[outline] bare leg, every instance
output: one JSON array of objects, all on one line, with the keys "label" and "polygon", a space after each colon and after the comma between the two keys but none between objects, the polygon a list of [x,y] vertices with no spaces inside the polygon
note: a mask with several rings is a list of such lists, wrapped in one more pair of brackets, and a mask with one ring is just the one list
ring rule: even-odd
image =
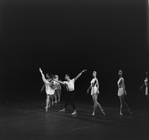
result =
[{"label": "bare leg", "polygon": [[96,94],[95,98],[97,105],[100,109],[102,114],[105,115],[106,115],[103,109],[100,104],[97,100],[98,98],[98,94]]},{"label": "bare leg", "polygon": [[120,96],[119,95],[120,103],[120,115],[123,115],[122,111],[123,105],[123,97],[124,95]]},{"label": "bare leg", "polygon": [[61,93],[61,89],[58,89],[57,96],[58,94],[58,101],[60,101]]},{"label": "bare leg", "polygon": [[93,94],[92,97],[94,105],[93,106],[93,111],[92,115],[95,115],[95,112],[97,107],[97,103],[95,98],[95,94]]},{"label": "bare leg", "polygon": [[46,108],[45,106],[46,112],[48,111],[49,101],[50,103],[49,96],[50,95],[47,95],[46,102]]}]

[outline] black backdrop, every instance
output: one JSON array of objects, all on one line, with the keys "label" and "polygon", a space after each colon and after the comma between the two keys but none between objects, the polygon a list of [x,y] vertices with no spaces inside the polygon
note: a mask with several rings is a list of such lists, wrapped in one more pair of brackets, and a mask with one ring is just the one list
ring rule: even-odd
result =
[{"label": "black backdrop", "polygon": [[[144,91],[139,92],[139,88],[143,83],[148,62],[147,35],[147,5],[146,1],[136,0],[85,0],[19,0],[3,0],[1,3],[1,16],[0,20],[1,34],[1,57],[0,61],[1,65],[0,72],[1,89],[0,93],[1,101],[10,101],[8,102],[23,100],[36,100],[45,99],[45,94],[39,93],[43,83],[38,68],[41,67],[45,73],[58,74],[63,81],[65,73],[69,73],[73,77],[77,75],[82,69],[88,69],[76,83],[77,99],[75,100],[87,102],[91,101],[91,97],[85,93],[89,85],[92,75],[92,71],[95,70],[98,72],[98,78],[100,82],[100,90],[101,94],[99,99],[102,104],[110,106],[116,106],[120,104],[117,95],[117,90],[118,70],[121,69],[123,70],[127,91],[128,92],[127,99],[128,103],[133,107],[145,107],[147,99],[144,95]],[[65,90],[63,89],[62,97],[65,98]]]}]

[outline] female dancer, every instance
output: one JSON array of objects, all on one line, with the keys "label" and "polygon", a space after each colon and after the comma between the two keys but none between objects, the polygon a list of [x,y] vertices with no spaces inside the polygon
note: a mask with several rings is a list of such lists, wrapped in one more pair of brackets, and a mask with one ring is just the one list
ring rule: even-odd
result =
[{"label": "female dancer", "polygon": [[90,86],[87,90],[87,93],[89,93],[89,89],[91,88],[91,95],[93,100],[94,106],[93,107],[93,111],[92,115],[94,116],[95,114],[96,108],[99,107],[102,113],[102,114],[106,115],[103,109],[97,100],[98,99],[99,89],[99,84],[98,80],[96,76],[97,76],[97,72],[95,71],[93,71],[93,80],[92,78]]},{"label": "female dancer", "polygon": [[42,70],[40,69],[42,68],[39,68],[40,74],[41,72],[42,79],[45,85],[46,97],[46,107],[45,108],[47,113],[49,106],[50,108],[50,100],[51,98],[53,102],[53,97],[52,97],[55,91],[55,88],[51,82],[52,78],[51,80],[48,75],[47,80],[45,77]]},{"label": "female dancer", "polygon": [[146,77],[144,81],[144,83],[140,88],[141,91],[144,86],[146,87],[145,90],[145,94],[148,98],[148,70],[146,73]]},{"label": "female dancer", "polygon": [[[55,75],[54,78],[53,83],[55,84],[54,85],[56,88],[54,96],[55,102],[53,103],[56,103],[60,101],[61,91],[61,86],[57,81],[56,83],[57,80],[58,81],[59,79],[58,75]],[[54,82],[55,79],[56,81]]]},{"label": "female dancer", "polygon": [[80,72],[75,78],[71,79],[70,80],[70,76],[67,74],[65,76],[66,81],[62,81],[54,80],[61,84],[66,85],[66,86],[68,93],[67,92],[68,96],[68,97],[63,109],[59,111],[61,112],[65,112],[66,109],[69,103],[69,101],[71,105],[74,111],[73,111],[72,115],[76,115],[77,113],[75,104],[73,103],[75,94],[75,82],[82,74],[82,73],[86,71],[87,70],[84,70]]},{"label": "female dancer", "polygon": [[122,76],[123,72],[122,74],[122,70],[119,70],[118,75],[119,75],[119,79],[117,83],[118,85],[118,94],[120,101],[120,115],[123,115],[122,110],[122,109],[124,105],[127,109],[129,113],[130,112],[132,115],[132,111],[131,113],[130,109],[124,99],[125,95],[127,95],[125,87],[124,78]]}]

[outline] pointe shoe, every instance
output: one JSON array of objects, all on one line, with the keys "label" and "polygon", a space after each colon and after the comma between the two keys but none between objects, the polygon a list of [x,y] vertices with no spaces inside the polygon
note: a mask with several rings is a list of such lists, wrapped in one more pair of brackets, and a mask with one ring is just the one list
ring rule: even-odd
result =
[{"label": "pointe shoe", "polygon": [[92,116],[95,116],[95,113],[93,111]]},{"label": "pointe shoe", "polygon": [[131,114],[133,114],[129,108],[128,112]]},{"label": "pointe shoe", "polygon": [[58,112],[65,112],[66,109],[64,107],[63,109]]},{"label": "pointe shoe", "polygon": [[46,112],[48,112],[48,106],[45,107]]},{"label": "pointe shoe", "polygon": [[106,116],[105,112],[103,111],[102,110],[102,114]]},{"label": "pointe shoe", "polygon": [[120,115],[123,116],[122,112],[120,112]]},{"label": "pointe shoe", "polygon": [[76,115],[77,113],[75,110],[72,114],[72,115]]}]

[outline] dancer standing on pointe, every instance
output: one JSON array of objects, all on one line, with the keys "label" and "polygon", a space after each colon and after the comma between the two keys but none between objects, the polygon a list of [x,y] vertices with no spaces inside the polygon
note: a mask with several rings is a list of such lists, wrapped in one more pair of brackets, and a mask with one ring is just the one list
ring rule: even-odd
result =
[{"label": "dancer standing on pointe", "polygon": [[51,80],[48,75],[47,80],[45,77],[42,70],[40,69],[42,68],[39,68],[40,74],[41,72],[42,79],[45,84],[46,98],[46,107],[45,108],[47,113],[49,106],[50,108],[50,98],[53,102],[53,96],[55,92],[55,89],[52,83],[51,82],[52,78]]},{"label": "dancer standing on pointe", "polygon": [[67,94],[68,97],[63,109],[59,111],[61,112],[65,112],[67,107],[69,103],[69,101],[71,105],[74,111],[73,111],[72,115],[76,115],[77,114],[76,107],[73,101],[74,101],[75,93],[75,82],[82,74],[82,73],[86,71],[87,70],[84,70],[80,72],[75,78],[71,79],[70,80],[70,76],[67,74],[65,75],[65,79],[68,81],[62,81],[54,80],[57,82],[61,84],[66,85],[67,91],[68,91]]},{"label": "dancer standing on pointe", "polygon": [[146,71],[146,77],[144,81],[144,83],[140,88],[141,91],[144,86],[146,87],[145,90],[145,94],[148,98],[148,71]]},{"label": "dancer standing on pointe", "polygon": [[96,112],[97,107],[99,107],[103,115],[106,115],[103,109],[100,104],[97,100],[98,100],[99,88],[99,84],[98,80],[96,76],[97,76],[97,72],[95,71],[93,71],[93,80],[92,78],[90,86],[87,90],[87,93],[89,93],[89,89],[91,88],[91,95],[93,100],[94,106],[93,107],[93,111],[92,115],[94,116],[95,114],[95,110]]},{"label": "dancer standing on pointe", "polygon": [[120,115],[123,115],[122,110],[124,106],[127,108],[128,112],[132,114],[131,110],[130,109],[124,99],[125,95],[127,95],[127,93],[125,87],[124,78],[121,76],[123,75],[122,70],[119,70],[118,75],[119,75],[119,79],[117,83],[118,85],[118,94],[120,101]]}]

